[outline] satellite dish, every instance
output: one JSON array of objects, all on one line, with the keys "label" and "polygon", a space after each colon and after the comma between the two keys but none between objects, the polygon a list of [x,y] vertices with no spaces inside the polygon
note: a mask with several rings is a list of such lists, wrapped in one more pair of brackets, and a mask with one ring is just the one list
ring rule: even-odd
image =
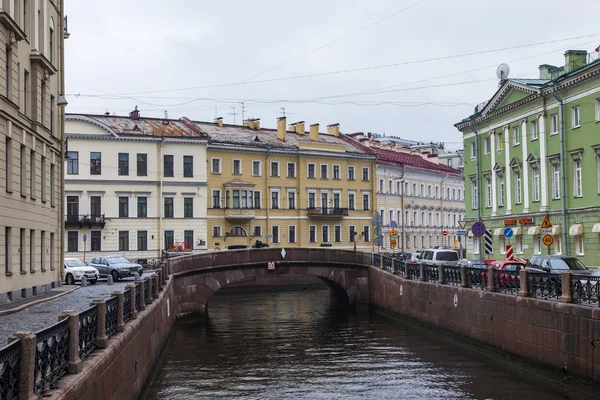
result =
[{"label": "satellite dish", "polygon": [[502,80],[506,80],[508,78],[510,71],[510,69],[508,65],[504,63],[503,63],[499,65],[496,72],[498,79]]}]

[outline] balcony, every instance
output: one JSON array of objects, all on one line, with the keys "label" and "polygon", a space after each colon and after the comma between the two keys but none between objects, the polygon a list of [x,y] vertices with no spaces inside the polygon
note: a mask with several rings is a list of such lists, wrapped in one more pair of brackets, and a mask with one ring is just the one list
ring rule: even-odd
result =
[{"label": "balcony", "polygon": [[232,221],[245,221],[250,220],[255,218],[256,214],[255,209],[243,208],[225,208],[225,219]]},{"label": "balcony", "polygon": [[307,216],[310,218],[333,219],[348,216],[348,208],[339,208],[335,207],[335,208],[320,207],[318,208],[307,208]]},{"label": "balcony", "polygon": [[105,218],[104,214],[91,216],[87,215],[77,215],[67,214],[65,217],[65,229],[69,226],[73,226],[77,225],[79,228],[83,228],[83,226],[87,226],[91,229],[95,225],[100,225],[103,229],[105,225]]}]

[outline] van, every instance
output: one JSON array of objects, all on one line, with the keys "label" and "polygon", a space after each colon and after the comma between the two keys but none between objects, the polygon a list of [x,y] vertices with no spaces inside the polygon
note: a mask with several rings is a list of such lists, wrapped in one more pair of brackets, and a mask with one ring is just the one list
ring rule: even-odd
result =
[{"label": "van", "polygon": [[456,266],[458,262],[459,258],[459,254],[456,250],[448,249],[425,249],[421,254],[419,258],[418,262],[423,262],[423,264],[430,266]]}]

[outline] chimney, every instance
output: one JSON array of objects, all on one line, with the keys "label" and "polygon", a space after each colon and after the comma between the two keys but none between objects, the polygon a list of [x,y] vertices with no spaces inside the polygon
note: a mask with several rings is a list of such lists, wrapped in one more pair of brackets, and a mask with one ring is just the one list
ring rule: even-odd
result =
[{"label": "chimney", "polygon": [[256,130],[260,129],[260,119],[246,119],[243,124],[245,127],[249,127],[251,129]]},{"label": "chimney", "polygon": [[565,53],[565,73],[567,73],[577,69],[587,64],[587,51],[583,50],[567,50]]},{"label": "chimney", "polygon": [[332,134],[337,137],[341,136],[340,135],[339,123],[335,123],[333,124],[327,125],[328,130],[328,134]]},{"label": "chimney", "polygon": [[277,120],[277,139],[281,140],[283,142],[287,141],[286,140],[286,117],[279,117]]},{"label": "chimney", "polygon": [[305,134],[305,121],[299,121],[290,125],[290,129],[295,131],[295,133],[300,134]]},{"label": "chimney", "polygon": [[214,123],[216,123],[219,127],[223,127],[223,117],[218,117],[214,119]]},{"label": "chimney", "polygon": [[368,131],[367,136],[369,139],[372,137],[372,133],[370,132],[369,133]]},{"label": "chimney", "polygon": [[539,73],[540,71],[539,79],[552,79],[552,71],[556,69],[556,67],[548,64],[543,64],[539,66]]},{"label": "chimney", "polygon": [[139,113],[138,109],[137,105],[136,105],[134,110],[128,114],[132,120],[139,120],[140,118],[140,111]]},{"label": "chimney", "polygon": [[319,140],[319,124],[317,123],[315,124],[311,124],[310,127],[310,140],[318,142]]}]

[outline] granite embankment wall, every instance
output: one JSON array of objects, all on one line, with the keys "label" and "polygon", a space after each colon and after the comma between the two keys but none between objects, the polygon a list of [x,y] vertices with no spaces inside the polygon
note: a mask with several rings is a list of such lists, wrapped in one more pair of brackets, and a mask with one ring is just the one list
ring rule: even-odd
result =
[{"label": "granite embankment wall", "polygon": [[[600,381],[600,308],[537,299],[513,295],[406,279],[375,267],[369,267],[370,304],[403,316],[446,330],[544,367],[561,374],[565,367],[569,374],[589,380]],[[458,301],[456,307],[454,299],[456,293]]]}]

